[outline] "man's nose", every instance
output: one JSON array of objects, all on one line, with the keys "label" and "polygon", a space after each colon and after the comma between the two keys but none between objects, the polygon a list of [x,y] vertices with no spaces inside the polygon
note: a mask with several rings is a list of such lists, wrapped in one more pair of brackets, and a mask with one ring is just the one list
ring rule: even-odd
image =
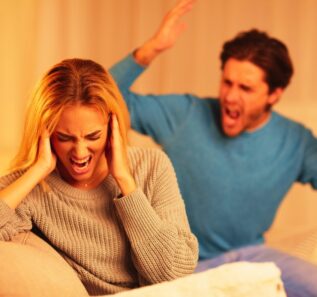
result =
[{"label": "man's nose", "polygon": [[230,87],[227,91],[225,98],[226,101],[230,103],[232,102],[236,102],[238,100],[239,96],[239,92],[237,88],[235,87]]}]

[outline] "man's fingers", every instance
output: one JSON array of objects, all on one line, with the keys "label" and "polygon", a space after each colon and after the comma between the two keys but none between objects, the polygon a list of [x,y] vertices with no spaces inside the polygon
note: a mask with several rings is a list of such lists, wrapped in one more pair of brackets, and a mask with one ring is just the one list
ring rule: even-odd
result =
[{"label": "man's fingers", "polygon": [[170,14],[175,15],[177,17],[178,17],[184,14],[192,9],[194,5],[197,0],[182,0],[184,1],[180,1],[179,4],[174,7],[170,12]]},{"label": "man's fingers", "polygon": [[171,26],[176,23],[177,23],[180,18],[185,14],[191,10],[196,0],[185,0],[187,1],[182,1],[176,6],[166,15],[165,20],[166,24],[168,24]]}]

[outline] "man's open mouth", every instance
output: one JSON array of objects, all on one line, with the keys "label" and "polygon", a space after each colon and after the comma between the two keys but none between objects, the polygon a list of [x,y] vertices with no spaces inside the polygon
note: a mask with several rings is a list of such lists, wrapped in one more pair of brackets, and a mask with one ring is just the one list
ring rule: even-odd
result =
[{"label": "man's open mouth", "polygon": [[226,108],[225,109],[225,114],[229,117],[234,120],[237,120],[240,116],[240,111],[232,109]]}]

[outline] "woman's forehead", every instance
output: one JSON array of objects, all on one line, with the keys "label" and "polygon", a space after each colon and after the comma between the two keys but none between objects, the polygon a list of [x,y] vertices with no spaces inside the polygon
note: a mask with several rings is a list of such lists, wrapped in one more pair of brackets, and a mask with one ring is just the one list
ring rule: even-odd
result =
[{"label": "woman's forehead", "polygon": [[100,109],[95,106],[91,105],[81,105],[75,104],[77,105],[72,105],[65,107],[57,124],[55,131],[73,132],[80,131],[87,133],[89,133],[93,130],[102,129],[108,122],[108,116],[103,113]]}]

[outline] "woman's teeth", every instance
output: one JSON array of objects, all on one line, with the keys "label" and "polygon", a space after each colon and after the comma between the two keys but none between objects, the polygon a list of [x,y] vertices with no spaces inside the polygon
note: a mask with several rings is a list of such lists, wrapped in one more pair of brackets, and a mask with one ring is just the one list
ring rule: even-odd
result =
[{"label": "woman's teeth", "polygon": [[91,159],[91,156],[90,156],[86,158],[81,160],[75,160],[71,158],[70,160],[72,165],[79,166],[77,167],[83,168],[87,167]]}]

